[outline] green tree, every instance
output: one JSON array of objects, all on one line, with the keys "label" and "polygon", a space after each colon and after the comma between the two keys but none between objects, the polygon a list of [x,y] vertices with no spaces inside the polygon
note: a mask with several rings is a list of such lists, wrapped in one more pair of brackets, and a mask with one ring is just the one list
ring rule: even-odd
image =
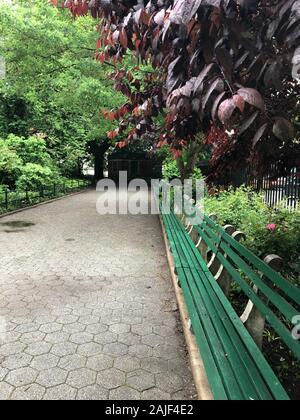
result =
[{"label": "green tree", "polygon": [[[123,102],[124,98],[113,90],[108,74],[112,68],[101,66],[94,58],[94,48],[97,38],[94,20],[90,17],[82,17],[74,20],[67,11],[57,10],[43,0],[14,0],[12,6],[5,4],[0,7],[0,55],[6,59],[6,78],[0,81],[0,136],[4,137],[12,133],[27,138],[42,132],[49,154],[59,167],[62,174],[68,176],[77,175],[84,160],[89,159],[91,151],[99,159],[97,155],[102,146],[107,144],[107,133],[112,127],[112,122],[103,118],[103,110],[107,111]],[[89,144],[97,146],[90,149]]]}]

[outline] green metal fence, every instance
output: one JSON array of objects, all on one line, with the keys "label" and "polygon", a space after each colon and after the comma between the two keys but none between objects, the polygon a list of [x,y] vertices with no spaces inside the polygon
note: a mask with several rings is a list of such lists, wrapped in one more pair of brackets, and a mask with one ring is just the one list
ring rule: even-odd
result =
[{"label": "green metal fence", "polygon": [[0,214],[6,213],[15,210],[20,209],[49,200],[50,199],[59,197],[75,192],[83,190],[90,187],[90,182],[83,180],[68,180],[68,181],[45,186],[42,187],[37,190],[13,191],[7,188],[1,191],[0,192]]}]

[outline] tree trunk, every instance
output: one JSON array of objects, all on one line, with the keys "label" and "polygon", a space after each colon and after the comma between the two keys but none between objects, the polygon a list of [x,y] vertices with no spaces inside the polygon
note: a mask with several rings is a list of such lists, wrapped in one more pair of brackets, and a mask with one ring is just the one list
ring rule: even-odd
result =
[{"label": "tree trunk", "polygon": [[104,158],[105,152],[102,152],[100,151],[94,154],[95,164],[94,168],[95,170],[95,178],[96,182],[104,178]]},{"label": "tree trunk", "polygon": [[94,162],[95,162],[94,166],[95,172],[94,178],[96,182],[104,178],[104,160],[105,154],[111,145],[109,141],[106,139],[96,139],[89,143],[90,150],[94,157]]}]

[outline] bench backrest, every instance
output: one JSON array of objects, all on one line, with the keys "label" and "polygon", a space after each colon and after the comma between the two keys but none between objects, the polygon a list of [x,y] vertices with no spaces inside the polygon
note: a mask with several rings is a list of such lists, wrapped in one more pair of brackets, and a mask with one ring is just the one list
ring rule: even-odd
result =
[{"label": "bench backrest", "polygon": [[[210,217],[202,213],[202,222],[198,225],[191,225],[187,216],[183,211],[183,215],[177,215],[192,239],[199,252],[218,283],[229,300],[231,296],[232,287],[239,287],[246,298],[245,311],[241,314],[241,319],[259,347],[262,347],[263,335],[265,328],[265,321],[273,329],[287,346],[296,356],[300,361],[300,342],[292,333],[296,324],[299,324],[300,308],[300,290],[282,277],[279,273],[274,270],[281,259],[277,256],[269,256],[263,261],[256,256],[238,241],[245,236],[231,226],[221,227]],[[190,202],[184,207],[189,209],[189,217],[191,206],[194,207],[195,212],[201,212],[186,195],[184,200]]]}]

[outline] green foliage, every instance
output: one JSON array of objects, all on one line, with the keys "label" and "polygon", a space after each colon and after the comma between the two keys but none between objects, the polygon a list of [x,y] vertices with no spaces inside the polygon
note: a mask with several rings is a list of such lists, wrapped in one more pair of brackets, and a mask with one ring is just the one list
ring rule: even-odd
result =
[{"label": "green foliage", "polygon": [[163,163],[162,171],[164,180],[165,179],[171,180],[177,178],[181,179],[180,178],[180,172],[177,166],[177,164],[175,160],[170,157],[167,157]]},{"label": "green foliage", "polygon": [[[164,147],[160,152],[160,157],[161,155],[164,159],[162,169],[163,178],[166,179],[170,180],[175,179],[180,179],[181,177],[180,171],[177,164],[176,160],[172,157],[168,148]],[[192,178],[194,180],[198,180],[203,178],[203,176],[200,169],[196,167],[195,167],[193,171]],[[184,158],[186,161],[185,157]]]},{"label": "green foliage", "polygon": [[[68,10],[63,11],[52,7],[47,0],[14,0],[14,7],[0,1],[0,56],[4,57],[6,65],[6,78],[0,81],[0,137],[4,138],[11,134],[29,139],[34,134],[42,134],[45,141],[47,150],[52,159],[59,167],[61,173],[66,176],[78,175],[78,169],[83,161],[90,159],[87,143],[92,140],[106,141],[106,134],[112,127],[112,123],[103,118],[102,109],[108,110],[123,103],[125,99],[113,89],[109,76],[111,69],[94,60],[94,48],[98,35],[95,29],[95,21],[90,17],[72,18]],[[30,158],[29,162],[43,164],[39,158],[36,162]]]},{"label": "green foliage", "polygon": [[57,172],[52,169],[48,167],[45,167],[35,163],[28,163],[23,166],[21,170],[21,174],[16,183],[16,186],[18,190],[26,191],[27,190],[35,191],[53,184],[59,181],[59,177]]},{"label": "green foliage", "polygon": [[0,184],[7,184],[12,183],[16,179],[19,174],[19,169],[22,164],[21,160],[15,151],[10,149],[6,143],[0,138]]},{"label": "green foliage", "polygon": [[282,257],[284,261],[284,274],[293,281],[300,284],[300,209],[294,212],[289,211],[283,207],[277,210],[271,209],[264,203],[263,196],[254,192],[250,189],[242,187],[238,189],[230,189],[226,191],[215,191],[213,196],[206,197],[205,202],[205,211],[208,215],[213,214],[217,217],[217,221],[221,225],[231,224],[246,234],[245,246],[260,258],[263,258],[270,254],[276,254]]}]

